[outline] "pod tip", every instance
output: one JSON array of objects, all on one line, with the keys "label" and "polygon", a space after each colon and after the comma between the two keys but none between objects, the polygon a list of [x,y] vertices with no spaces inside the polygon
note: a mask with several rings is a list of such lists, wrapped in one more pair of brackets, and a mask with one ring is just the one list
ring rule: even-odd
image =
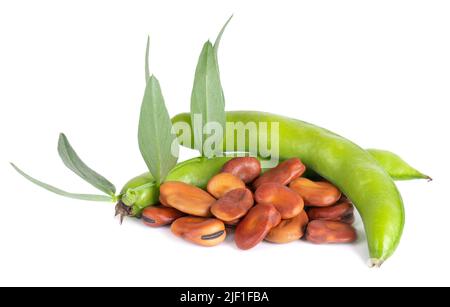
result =
[{"label": "pod tip", "polygon": [[368,266],[371,268],[380,268],[381,266],[384,262],[384,260],[375,258],[370,258],[368,262]]},{"label": "pod tip", "polygon": [[426,176],[425,180],[426,178],[428,182],[434,181],[433,180],[433,178],[429,176]]}]

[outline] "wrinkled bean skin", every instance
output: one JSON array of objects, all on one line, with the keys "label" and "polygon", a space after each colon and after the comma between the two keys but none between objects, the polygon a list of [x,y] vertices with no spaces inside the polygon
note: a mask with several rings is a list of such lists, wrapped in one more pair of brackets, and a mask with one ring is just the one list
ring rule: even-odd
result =
[{"label": "wrinkled bean skin", "polygon": [[217,218],[225,222],[230,222],[234,220],[237,220],[244,216],[253,205],[254,201],[252,193],[249,189],[245,188],[240,188],[229,191],[221,198],[214,203],[211,207],[211,213]]},{"label": "wrinkled bean skin", "polygon": [[142,215],[142,219],[145,225],[152,227],[158,227],[168,225],[177,219],[186,215],[184,213],[173,208],[160,206],[151,206],[143,210]]},{"label": "wrinkled bean skin", "polygon": [[229,173],[219,173],[210,179],[207,185],[207,191],[211,194],[218,199],[222,197],[228,192],[235,189],[240,188],[245,188],[245,184],[242,180],[235,176]]},{"label": "wrinkled bean skin", "polygon": [[261,171],[261,166],[260,162],[257,158],[251,157],[237,157],[239,158],[234,158],[227,162],[222,168],[222,172],[230,173],[235,176],[241,179],[245,183],[247,184],[252,182],[260,175]]},{"label": "wrinkled bean skin", "polygon": [[195,244],[208,247],[217,245],[224,241],[226,237],[226,232],[224,223],[222,221],[212,218],[205,218],[188,216],[180,218],[174,221],[171,226],[171,230],[173,234]]},{"label": "wrinkled bean skin", "polygon": [[291,219],[286,220],[282,220],[276,227],[272,228],[268,234],[265,238],[265,240],[274,243],[286,243],[298,240],[303,237],[305,229],[309,221],[308,216],[304,210],[298,215]]},{"label": "wrinkled bean skin", "polygon": [[296,191],[304,199],[306,206],[313,206],[322,207],[329,206],[335,204],[339,200],[341,196],[341,192],[337,188],[331,184],[323,181],[315,182],[306,178],[298,178],[291,182],[289,186],[292,190]]},{"label": "wrinkled bean skin", "polygon": [[311,220],[317,220],[334,221],[341,222],[349,224],[353,224],[354,220],[354,208],[352,204],[346,201],[344,201],[328,207],[312,207],[307,211],[308,215]]},{"label": "wrinkled bean skin", "polygon": [[317,244],[340,243],[349,243],[354,242],[357,238],[356,230],[351,226],[345,223],[330,221],[314,220],[309,223],[307,227],[306,236],[307,241]]},{"label": "wrinkled bean skin", "polygon": [[292,158],[282,162],[277,166],[269,170],[263,174],[253,183],[253,187],[256,189],[263,184],[268,183],[277,183],[283,185],[287,185],[293,180],[301,176],[305,172],[306,168],[299,158]]},{"label": "wrinkled bean skin", "polygon": [[302,197],[294,191],[283,185],[276,183],[266,183],[260,186],[255,192],[255,201],[259,204],[272,204],[280,213],[282,219],[290,219],[300,214],[304,207],[304,203]]},{"label": "wrinkled bean skin", "polygon": [[271,205],[263,205],[259,204],[254,206],[238,225],[236,228],[235,237],[235,242],[238,248],[245,250],[249,249],[255,246],[263,240],[272,228],[276,226],[280,223],[281,219],[280,213]]},{"label": "wrinkled bean skin", "polygon": [[195,186],[180,182],[166,182],[160,186],[160,201],[163,205],[175,208],[176,209],[187,214],[203,217],[207,217],[211,216],[210,211],[210,207],[216,200],[215,198],[203,190]]}]

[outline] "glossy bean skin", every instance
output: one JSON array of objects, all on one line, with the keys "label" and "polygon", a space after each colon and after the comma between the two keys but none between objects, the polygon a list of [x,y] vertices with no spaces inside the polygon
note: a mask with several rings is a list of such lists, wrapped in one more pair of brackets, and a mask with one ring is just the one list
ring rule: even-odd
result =
[{"label": "glossy bean skin", "polygon": [[254,206],[236,227],[235,238],[235,242],[238,248],[245,250],[252,248],[262,241],[273,227],[277,226],[281,220],[281,214],[271,205],[261,205],[259,204]]},{"label": "glossy bean skin", "polygon": [[[350,198],[361,215],[364,225],[370,257],[370,263],[375,266],[379,266],[393,254],[400,241],[404,225],[405,214],[402,199],[398,190],[393,181],[388,174],[368,152],[350,141],[328,130],[302,121],[273,114],[254,111],[233,111],[227,113],[227,122],[244,124],[255,123],[258,129],[261,122],[267,123],[268,130],[258,130],[258,137],[265,137],[270,145],[271,123],[278,123],[279,137],[279,155],[281,159],[297,157],[308,167],[333,184],[341,191]],[[190,125],[190,115],[186,112],[173,117],[172,122],[184,122]],[[223,145],[224,151],[228,147],[226,138]],[[190,146],[194,143],[186,144],[180,139],[181,145]],[[236,135],[232,143],[237,143]],[[248,146],[245,150],[249,150]]]},{"label": "glossy bean skin", "polygon": [[211,205],[217,200],[215,198],[203,190],[195,186],[181,182],[172,181],[170,182],[166,182],[160,186],[160,202],[166,206],[172,207],[187,214],[203,217],[211,217],[210,210]]},{"label": "glossy bean skin", "polygon": [[273,183],[265,183],[259,186],[254,195],[255,201],[259,204],[272,204],[280,213],[282,219],[290,219],[300,214],[304,207],[304,203],[302,198],[296,192],[281,184],[271,182]]},{"label": "glossy bean skin", "polygon": [[335,221],[350,224],[354,223],[354,214],[353,205],[347,201],[343,201],[328,207],[315,207],[311,208],[307,211],[308,215],[311,220],[318,220]]},{"label": "glossy bean skin", "polygon": [[253,184],[254,189],[256,189],[263,184],[268,183],[277,183],[282,185],[286,185],[303,174],[306,169],[305,165],[297,158],[291,158],[282,162],[275,167],[267,171],[258,178]]},{"label": "glossy bean skin", "polygon": [[300,195],[308,206],[326,207],[335,204],[339,200],[341,196],[341,192],[337,188],[331,184],[327,182],[319,181],[313,181],[303,177],[296,179],[289,184],[289,187]]},{"label": "glossy bean skin", "polygon": [[212,218],[205,218],[188,216],[180,218],[174,221],[171,226],[171,230],[173,234],[195,244],[208,247],[217,245],[224,241],[226,237],[226,232],[224,223],[222,221]]},{"label": "glossy bean skin", "polygon": [[260,162],[257,158],[251,157],[238,157],[232,159],[224,164],[223,169],[222,167],[222,172],[230,173],[239,178],[245,183],[247,184],[252,182],[260,175],[261,171],[261,166]]},{"label": "glossy bean skin", "polygon": [[354,242],[357,238],[356,230],[351,226],[345,223],[330,221],[314,220],[309,223],[307,227],[306,233],[306,237],[307,241],[317,244],[349,243]]},{"label": "glossy bean skin", "polygon": [[230,191],[240,188],[245,188],[245,183],[239,178],[229,173],[219,173],[211,178],[207,185],[207,191],[216,198],[220,198]]},{"label": "glossy bean skin", "polygon": [[254,202],[253,196],[250,190],[246,188],[239,188],[231,191],[227,193],[221,198],[216,201],[211,207],[211,213],[217,218],[225,222],[231,223],[234,221],[238,220],[245,215],[252,206],[253,206]]},{"label": "glossy bean skin", "polygon": [[185,216],[184,213],[173,208],[160,206],[152,206],[144,209],[142,213],[142,220],[145,225],[152,227],[159,227],[171,224],[172,222],[181,217]]},{"label": "glossy bean skin", "polygon": [[298,240],[303,237],[306,227],[309,221],[308,216],[304,210],[300,214],[293,218],[286,220],[282,220],[276,227],[272,228],[265,238],[265,240],[274,243],[287,243]]}]

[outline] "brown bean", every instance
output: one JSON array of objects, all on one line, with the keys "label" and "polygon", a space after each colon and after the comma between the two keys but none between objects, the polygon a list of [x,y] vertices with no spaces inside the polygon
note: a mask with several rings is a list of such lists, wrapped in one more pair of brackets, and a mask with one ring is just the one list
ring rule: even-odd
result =
[{"label": "brown bean", "polygon": [[354,242],[357,238],[356,230],[351,226],[347,224],[339,222],[331,221],[314,220],[308,224],[306,232],[306,239],[310,242],[318,244],[331,243],[347,243]]},{"label": "brown bean", "polygon": [[341,193],[335,186],[330,183],[324,181],[316,182],[310,180],[306,178],[297,178],[288,186],[301,195],[305,202],[306,206],[316,206],[320,207],[329,206],[336,203],[341,197]]},{"label": "brown bean", "polygon": [[160,186],[160,202],[166,206],[172,207],[187,214],[205,217],[211,216],[210,211],[210,206],[217,200],[205,191],[195,186],[180,182],[171,181],[165,183]]},{"label": "brown bean", "polygon": [[286,243],[298,240],[303,237],[306,226],[309,220],[307,215],[305,211],[303,211],[298,215],[291,219],[286,220],[282,220],[279,225],[271,229],[267,236],[266,235],[265,240],[274,243]]},{"label": "brown bean", "polygon": [[185,215],[184,213],[177,210],[173,208],[160,206],[151,206],[144,209],[142,213],[142,219],[145,225],[152,227],[158,227],[170,224],[177,219]]},{"label": "brown bean", "polygon": [[253,206],[254,202],[252,193],[249,189],[245,188],[240,188],[229,191],[221,198],[214,203],[211,207],[211,212],[214,216],[223,221],[230,222],[239,219],[247,213],[249,209]]},{"label": "brown bean", "polygon": [[311,220],[319,220],[336,221],[351,224],[354,222],[354,209],[352,204],[348,202],[344,201],[328,207],[317,207],[311,208],[307,211],[308,215]]},{"label": "brown bean", "polygon": [[271,205],[259,205],[254,206],[238,225],[235,234],[235,241],[238,248],[245,250],[249,249],[255,246],[263,240],[271,229],[279,224],[281,220],[280,213]]},{"label": "brown bean", "polygon": [[261,171],[261,165],[258,159],[253,157],[238,157],[232,159],[223,165],[222,172],[230,173],[235,176],[241,179],[245,184],[249,183],[253,181],[260,175]]},{"label": "brown bean", "polygon": [[304,173],[306,169],[305,165],[297,158],[291,158],[281,163],[277,166],[267,171],[254,181],[253,186],[256,189],[261,185],[265,183],[272,183],[272,182],[281,184],[286,185],[296,178],[300,177]]},{"label": "brown bean", "polygon": [[219,173],[210,179],[207,185],[207,191],[217,198],[220,198],[230,191],[239,188],[245,188],[245,184],[242,180],[235,176],[229,173]]},{"label": "brown bean", "polygon": [[227,228],[228,227],[232,228],[238,225],[241,220],[242,219],[235,219],[237,220],[228,221],[230,222],[224,221],[223,221]]},{"label": "brown bean", "polygon": [[258,204],[272,204],[280,213],[282,219],[289,219],[294,217],[301,213],[304,207],[304,203],[302,198],[294,191],[283,185],[276,183],[266,183],[258,187],[255,193],[255,199]]},{"label": "brown bean", "polygon": [[190,242],[203,246],[214,246],[224,241],[226,237],[226,232],[224,223],[222,221],[212,218],[206,218],[187,216],[189,217],[183,217],[178,219],[172,223],[171,230],[175,235],[184,239]]}]

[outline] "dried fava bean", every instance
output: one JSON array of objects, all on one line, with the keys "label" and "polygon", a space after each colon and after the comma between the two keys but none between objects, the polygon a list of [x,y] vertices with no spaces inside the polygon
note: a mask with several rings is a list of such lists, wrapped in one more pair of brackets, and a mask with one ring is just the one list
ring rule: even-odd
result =
[{"label": "dried fava bean", "polygon": [[253,181],[260,175],[261,171],[261,166],[260,162],[257,158],[251,157],[238,157],[232,159],[223,165],[222,172],[230,173],[235,176],[241,179],[245,183],[249,183]]},{"label": "dried fava bean", "polygon": [[203,246],[214,246],[224,241],[226,237],[226,232],[224,223],[222,221],[212,218],[205,218],[188,216],[180,218],[173,222],[171,226],[171,230],[175,235],[193,243]]},{"label": "dried fava bean", "polygon": [[180,182],[171,181],[165,183],[160,186],[160,202],[166,206],[172,207],[187,214],[204,217],[210,216],[210,207],[216,200],[215,198],[203,190],[195,186]]},{"label": "dried fava bean", "polygon": [[211,178],[207,185],[207,191],[217,198],[220,198],[230,191],[239,188],[245,188],[245,184],[242,180],[235,176],[229,173],[220,173]]},{"label": "dried fava bean", "polygon": [[298,240],[303,237],[306,226],[309,221],[308,217],[305,211],[303,211],[298,215],[291,219],[286,220],[282,220],[276,227],[272,228],[265,238],[265,240],[274,243],[286,243]]},{"label": "dried fava bean", "polygon": [[177,219],[184,216],[184,213],[173,208],[168,207],[156,206],[151,206],[143,210],[142,217],[143,223],[151,227],[157,227],[166,225],[170,224]]},{"label": "dried fava bean", "polygon": [[228,222],[239,219],[247,213],[254,203],[253,196],[250,190],[246,188],[240,188],[229,191],[221,198],[214,203],[211,207],[211,212],[214,216],[223,221]]},{"label": "dried fava bean", "polygon": [[308,215],[311,220],[319,220],[336,221],[351,224],[354,222],[354,209],[352,204],[346,201],[340,202],[334,205],[327,207],[313,207],[308,210]]},{"label": "dried fava bean", "polygon": [[235,234],[235,241],[238,248],[245,250],[249,249],[255,246],[263,240],[271,229],[279,224],[281,220],[280,213],[271,205],[257,204],[259,205],[254,206],[238,225]]},{"label": "dried fava bean", "polygon": [[351,226],[347,224],[339,222],[331,221],[314,220],[309,223],[307,227],[306,234],[306,239],[310,242],[318,244],[333,243],[347,243],[354,242],[357,238],[356,230]]},{"label": "dried fava bean", "polygon": [[301,213],[304,207],[304,203],[302,198],[299,194],[285,186],[277,183],[266,183],[259,186],[255,193],[255,201],[259,204],[272,204],[280,213],[282,219],[289,219],[294,217]]},{"label": "dried fava bean", "polygon": [[330,183],[322,181],[316,182],[310,180],[306,178],[297,178],[288,186],[301,195],[305,202],[306,206],[319,206],[317,207],[329,206],[337,202],[341,198],[341,193],[335,186]]},{"label": "dried fava bean", "polygon": [[253,183],[253,187],[256,189],[261,185],[265,183],[278,183],[282,185],[287,185],[293,180],[301,176],[305,172],[306,168],[299,158],[291,158],[281,163],[276,167],[269,170],[263,174]]}]

